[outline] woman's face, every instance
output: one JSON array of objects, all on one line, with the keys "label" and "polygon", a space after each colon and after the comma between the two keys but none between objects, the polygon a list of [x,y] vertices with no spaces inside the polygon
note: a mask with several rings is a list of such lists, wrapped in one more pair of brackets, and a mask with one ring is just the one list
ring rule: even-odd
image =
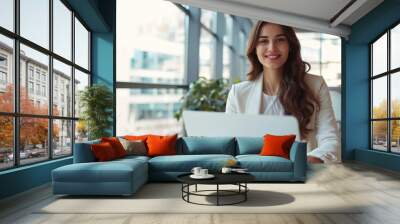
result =
[{"label": "woman's face", "polygon": [[277,24],[267,23],[262,26],[257,42],[256,52],[258,59],[262,65],[266,68],[273,69],[280,69],[284,65],[287,60],[289,52],[289,43],[287,38],[284,34],[282,27]]}]

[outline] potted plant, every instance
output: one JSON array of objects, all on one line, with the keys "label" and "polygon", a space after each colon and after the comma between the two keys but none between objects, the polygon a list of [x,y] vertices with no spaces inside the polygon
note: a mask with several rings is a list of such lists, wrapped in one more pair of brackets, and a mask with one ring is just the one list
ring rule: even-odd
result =
[{"label": "potted plant", "polygon": [[110,136],[110,134],[107,130],[112,126],[112,119],[113,97],[112,93],[109,88],[104,85],[100,84],[96,84],[89,87],[87,87],[79,94],[80,98],[79,105],[82,109],[81,118],[84,121],[79,123],[81,127],[83,124],[87,127],[88,135],[89,139],[95,139],[107,136]]},{"label": "potted plant", "polygon": [[181,106],[179,110],[173,116],[178,120],[180,119],[184,110],[210,111],[214,111],[221,112],[225,111],[225,106],[229,90],[229,84],[228,80],[224,79],[218,79],[208,80],[201,76],[198,80],[190,84],[188,92],[182,97],[181,102]]}]

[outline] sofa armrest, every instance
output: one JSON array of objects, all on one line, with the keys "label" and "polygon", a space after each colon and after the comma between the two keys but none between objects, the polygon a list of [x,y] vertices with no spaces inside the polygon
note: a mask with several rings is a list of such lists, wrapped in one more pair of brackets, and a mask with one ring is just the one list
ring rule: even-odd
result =
[{"label": "sofa armrest", "polygon": [[297,142],[297,141],[293,143],[293,144],[290,151],[290,159],[293,163],[294,168],[293,173],[293,177],[295,181],[304,181],[306,180],[307,160],[307,144],[303,142]]},{"label": "sofa armrest", "polygon": [[78,163],[95,162],[96,160],[91,150],[91,145],[94,144],[100,143],[99,139],[94,141],[84,142],[80,143],[76,143],[74,144],[73,163]]}]

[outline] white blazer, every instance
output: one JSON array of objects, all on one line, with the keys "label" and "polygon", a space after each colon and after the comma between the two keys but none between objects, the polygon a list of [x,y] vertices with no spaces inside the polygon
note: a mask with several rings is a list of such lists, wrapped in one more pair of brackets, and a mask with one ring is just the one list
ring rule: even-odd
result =
[{"label": "white blazer", "polygon": [[[321,76],[306,74],[305,80],[320,102],[320,109],[314,112],[310,121],[307,127],[313,130],[304,141],[307,141],[307,155],[317,157],[321,159],[325,162],[330,162],[339,161],[338,155],[339,145],[338,130],[332,106],[329,90],[324,80]],[[255,81],[245,81],[232,85],[228,97],[226,105],[226,113],[237,113],[260,114],[262,103],[263,76],[261,73]]]}]

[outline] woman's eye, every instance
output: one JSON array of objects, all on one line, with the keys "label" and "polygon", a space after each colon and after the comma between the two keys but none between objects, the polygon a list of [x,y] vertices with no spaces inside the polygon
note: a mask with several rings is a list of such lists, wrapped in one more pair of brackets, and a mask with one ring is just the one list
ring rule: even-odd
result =
[{"label": "woman's eye", "polygon": [[264,39],[263,39],[258,42],[260,43],[268,43],[268,40]]},{"label": "woman's eye", "polygon": [[283,42],[287,40],[283,38],[279,38],[278,41],[279,42]]}]

